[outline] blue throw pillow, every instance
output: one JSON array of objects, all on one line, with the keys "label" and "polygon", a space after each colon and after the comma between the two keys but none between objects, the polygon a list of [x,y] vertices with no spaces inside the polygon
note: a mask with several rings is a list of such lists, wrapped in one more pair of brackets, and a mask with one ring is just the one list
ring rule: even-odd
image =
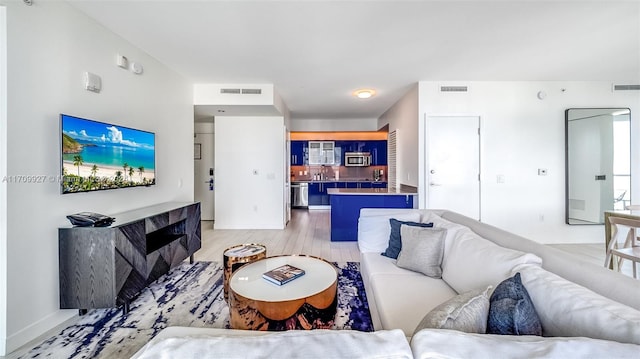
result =
[{"label": "blue throw pillow", "polygon": [[433,223],[422,223],[407,221],[400,221],[393,218],[389,219],[391,228],[389,241],[388,248],[381,254],[390,258],[397,259],[398,256],[402,248],[401,237],[401,225],[405,225],[421,227],[433,227]]},{"label": "blue throw pillow", "polygon": [[488,321],[487,326],[487,334],[520,335],[542,335],[542,328],[541,323],[534,306],[528,293],[521,280],[519,271],[515,276],[505,280],[498,285],[490,298],[490,304]]}]

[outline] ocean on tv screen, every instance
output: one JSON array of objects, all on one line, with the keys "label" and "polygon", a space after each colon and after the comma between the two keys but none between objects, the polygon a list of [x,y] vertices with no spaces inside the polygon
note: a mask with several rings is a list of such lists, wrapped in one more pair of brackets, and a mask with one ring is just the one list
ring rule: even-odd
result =
[{"label": "ocean on tv screen", "polygon": [[62,131],[61,137],[62,147],[62,169],[63,177],[62,192],[66,193],[139,186],[147,186],[155,184],[155,137],[153,133],[110,124],[70,116],[61,115]]}]

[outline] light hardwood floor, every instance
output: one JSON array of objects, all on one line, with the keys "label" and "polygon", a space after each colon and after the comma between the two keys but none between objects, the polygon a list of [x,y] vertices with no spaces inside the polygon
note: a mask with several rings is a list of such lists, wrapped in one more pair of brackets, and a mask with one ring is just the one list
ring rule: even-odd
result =
[{"label": "light hardwood floor", "polygon": [[330,261],[340,262],[359,261],[359,253],[356,242],[330,242],[330,210],[313,210],[293,209],[292,214],[292,219],[284,230],[231,230],[213,229],[213,222],[203,222],[202,231],[202,248],[195,255],[195,259],[199,261],[222,261],[222,254],[225,249],[237,244],[248,243],[258,243],[267,246],[267,256],[286,254],[305,254],[320,257]]}]

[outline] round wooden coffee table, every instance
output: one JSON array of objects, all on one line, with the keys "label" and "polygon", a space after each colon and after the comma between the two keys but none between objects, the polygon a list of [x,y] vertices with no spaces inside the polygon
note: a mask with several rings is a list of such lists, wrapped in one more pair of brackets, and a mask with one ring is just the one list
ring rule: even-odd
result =
[{"label": "round wooden coffee table", "polygon": [[[330,263],[322,259],[309,256],[293,255],[291,256],[277,256],[259,260],[243,266],[233,273],[229,285],[230,326],[234,329],[265,330],[314,329],[329,329],[333,326],[337,304],[337,269]],[[261,277],[263,273],[286,264],[292,265],[306,271],[304,275],[280,286]]]}]

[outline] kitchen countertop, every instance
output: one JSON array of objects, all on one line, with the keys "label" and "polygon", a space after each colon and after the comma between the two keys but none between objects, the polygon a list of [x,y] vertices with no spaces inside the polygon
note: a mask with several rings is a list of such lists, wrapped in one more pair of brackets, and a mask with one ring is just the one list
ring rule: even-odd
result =
[{"label": "kitchen countertop", "polygon": [[330,195],[417,195],[417,191],[410,191],[402,190],[394,188],[329,188],[326,192]]},{"label": "kitchen countertop", "polygon": [[377,181],[370,179],[341,179],[337,180],[333,179],[327,179],[325,180],[291,180],[291,183],[326,183],[347,182],[363,182],[382,183],[387,181],[381,180]]}]

